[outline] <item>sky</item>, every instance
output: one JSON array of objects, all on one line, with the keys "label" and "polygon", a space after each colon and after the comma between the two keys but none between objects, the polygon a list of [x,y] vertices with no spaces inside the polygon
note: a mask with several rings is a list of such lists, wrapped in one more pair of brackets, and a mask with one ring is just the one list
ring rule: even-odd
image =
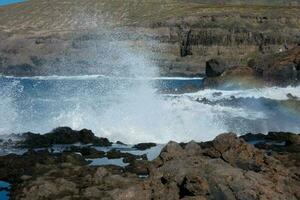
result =
[{"label": "sky", "polygon": [[0,6],[10,4],[25,1],[23,0],[0,0]]}]

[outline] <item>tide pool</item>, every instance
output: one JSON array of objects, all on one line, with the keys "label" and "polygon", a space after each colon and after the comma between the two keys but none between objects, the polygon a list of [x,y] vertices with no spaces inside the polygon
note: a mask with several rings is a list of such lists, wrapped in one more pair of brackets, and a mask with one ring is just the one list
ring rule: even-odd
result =
[{"label": "tide pool", "polygon": [[10,184],[6,182],[2,181],[0,181],[0,200],[8,200],[9,198],[9,193],[10,192],[6,191],[10,189]]},{"label": "tide pool", "polygon": [[24,2],[24,0],[0,0],[0,6],[2,6],[16,3]]}]

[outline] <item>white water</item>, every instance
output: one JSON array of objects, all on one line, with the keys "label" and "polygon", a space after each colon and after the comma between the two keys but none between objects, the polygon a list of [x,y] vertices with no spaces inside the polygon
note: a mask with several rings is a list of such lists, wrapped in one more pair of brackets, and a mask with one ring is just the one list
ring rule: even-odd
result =
[{"label": "white water", "polygon": [[[274,111],[258,101],[256,108],[244,106],[213,105],[196,102],[197,98],[206,98],[210,100],[229,99],[233,96],[238,97],[252,97],[256,99],[263,97],[278,100],[287,100],[286,94],[290,93],[296,96],[300,94],[300,87],[250,89],[225,91],[215,90],[204,90],[197,92],[178,95],[159,94],[152,81],[167,80],[187,81],[191,78],[177,77],[173,78],[167,77],[159,77],[157,68],[150,58],[155,56],[145,49],[135,51],[116,41],[112,37],[112,41],[101,41],[85,52],[106,75],[67,76],[11,77],[0,77],[1,84],[0,93],[0,134],[18,133],[28,131],[44,133],[58,126],[68,126],[74,129],[89,128],[99,136],[106,137],[113,141],[119,140],[127,143],[150,142],[166,143],[171,140],[180,141],[196,140],[200,141],[213,139],[217,135],[223,132],[232,131],[240,133],[251,132],[264,132],[272,130],[276,130],[300,132],[300,117],[285,112],[285,108],[274,107]],[[109,64],[109,68],[101,66],[104,62]],[[220,97],[213,94],[217,92],[223,92]],[[193,78],[200,81],[202,78]]]},{"label": "white water", "polygon": [[[297,97],[299,97],[300,93],[300,86],[295,87],[289,86],[287,87],[269,87],[259,88],[247,89],[227,90],[229,91],[224,90],[210,89],[206,90],[202,90],[193,94],[187,94],[188,96],[192,96],[202,98],[207,97],[205,98],[217,100],[218,99],[230,99],[232,95],[233,96],[237,98],[267,98],[275,100],[287,100],[288,98],[287,94],[291,94]],[[223,94],[220,96],[215,96],[214,94],[218,93],[220,92]]]},{"label": "white water", "polygon": [[[134,79],[132,84],[123,84],[124,80],[108,82],[109,78],[98,77],[94,80],[89,80],[93,77],[82,76],[70,81],[61,77],[55,77],[60,81],[52,85],[48,91],[54,94],[48,94],[44,90],[48,83],[52,84],[55,80],[42,77],[25,80],[15,78],[9,82],[14,84],[2,88],[0,104],[1,113],[0,120],[1,134],[30,131],[44,133],[58,126],[69,126],[74,129],[89,128],[99,136],[107,137],[113,141],[120,140],[127,143],[147,142],[151,141],[160,143],[164,143],[171,140],[180,141],[196,140],[201,141],[211,139],[222,132],[233,131],[244,133],[254,131],[266,132],[272,130],[276,130],[300,132],[300,125],[296,123],[299,118],[283,120],[276,116],[277,110],[271,111],[257,101],[258,110],[252,107],[242,106],[237,107],[219,104],[215,105],[205,104],[194,101],[198,98],[206,98],[212,101],[223,99],[228,99],[232,96],[239,97],[252,97],[256,99],[263,97],[278,100],[287,99],[286,94],[290,93],[294,95],[300,94],[300,87],[274,88],[223,91],[217,90],[203,90],[195,93],[175,94],[160,94],[147,79],[142,81]],[[101,84],[96,86],[97,81],[103,81],[104,86],[109,83],[114,85],[108,92]],[[31,88],[29,97],[24,98],[23,94],[28,94],[28,88]],[[222,92],[222,96],[214,96],[215,92]],[[73,86],[81,80],[82,84]],[[93,81],[86,85],[85,81]],[[68,89],[74,87],[74,91]],[[292,113],[288,115],[293,117]]]},{"label": "white water", "polygon": [[60,76],[56,75],[48,76],[40,76],[24,77],[20,77],[8,76],[2,75],[1,77],[9,79],[32,80],[86,80],[105,79],[125,80],[203,80],[203,78],[199,77],[126,77],[116,76],[96,75],[87,75],[67,76]]}]

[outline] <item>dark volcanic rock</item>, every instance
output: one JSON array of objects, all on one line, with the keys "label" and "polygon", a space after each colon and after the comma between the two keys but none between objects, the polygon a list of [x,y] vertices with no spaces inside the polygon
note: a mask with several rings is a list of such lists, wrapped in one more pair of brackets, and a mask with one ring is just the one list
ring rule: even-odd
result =
[{"label": "dark volcanic rock", "polygon": [[207,77],[204,81],[204,87],[217,87],[226,85],[231,84],[235,86],[239,86],[240,85],[244,87],[251,86],[249,87],[268,85],[281,85],[298,84],[300,79],[299,80],[300,68],[300,45],[294,48],[285,52],[267,55],[257,59],[249,61],[248,66],[241,66],[231,67],[227,69],[220,68],[220,71],[217,64],[215,73],[207,67],[206,75]]},{"label": "dark volcanic rock", "polygon": [[266,136],[266,135],[260,133],[256,134],[248,133],[239,137],[245,140],[245,141],[250,142],[261,140],[264,140]]},{"label": "dark volcanic rock", "polygon": [[71,128],[65,127],[60,127],[55,129],[51,132],[43,135],[31,133],[23,133],[24,141],[20,142],[20,146],[27,148],[32,148],[49,147],[54,144],[71,144],[78,143],[87,144],[91,144],[99,146],[111,146],[112,143],[106,138],[100,138],[96,137],[92,131],[85,129],[78,131],[72,130]]},{"label": "dark volcanic rock", "polygon": [[2,72],[6,72],[4,73],[8,75],[13,75],[18,74],[20,76],[34,76],[36,72],[36,68],[33,66],[27,63],[22,63],[20,64],[14,65],[10,65]]},{"label": "dark volcanic rock", "polygon": [[147,160],[147,158],[146,154],[140,155],[135,155],[128,153],[124,153],[118,150],[112,149],[114,150],[111,150],[106,153],[106,157],[109,159],[112,159],[123,158],[123,161],[126,163],[130,163],[138,159],[145,160]]},{"label": "dark volcanic rock", "polygon": [[287,84],[294,83],[298,81],[299,81],[300,59],[300,46],[298,46],[294,48],[285,52],[280,53],[273,55],[269,55],[261,58],[256,61],[252,62],[251,61],[250,67],[252,67],[255,71],[261,75],[264,80],[270,81],[281,84]]},{"label": "dark volcanic rock", "polygon": [[206,76],[209,77],[216,77],[221,75],[228,67],[226,63],[220,59],[212,59],[206,62]]},{"label": "dark volcanic rock", "polygon": [[216,137],[216,138],[213,142],[213,146],[216,151],[220,153],[220,157],[231,164],[231,165],[236,166],[243,169],[248,170],[260,171],[264,161],[264,156],[262,152],[256,149],[252,146],[245,143],[237,139],[236,135],[232,134],[226,134]]},{"label": "dark volcanic rock", "polygon": [[249,133],[245,135],[240,136],[240,138],[244,139],[245,141],[250,142],[262,140],[268,141],[279,142],[284,142],[287,144],[300,144],[300,136],[296,134],[287,132],[270,132],[267,134],[255,134]]},{"label": "dark volcanic rock", "polygon": [[204,87],[232,87],[230,86],[236,87],[240,87],[238,86],[245,87],[252,87],[257,85],[261,85],[261,81],[259,81],[254,70],[253,69],[249,67],[239,66],[234,66],[236,67],[231,67],[224,71],[221,76],[211,77],[207,76],[204,80],[204,84],[203,82]]},{"label": "dark volcanic rock", "polygon": [[300,152],[300,136],[296,134],[285,132],[270,132],[266,135],[262,134],[251,134],[251,133],[244,135],[239,138],[242,138],[248,142],[254,143],[255,147],[260,148],[258,149],[270,150],[274,152],[278,152],[283,153],[283,152],[298,153]]},{"label": "dark volcanic rock", "polygon": [[74,165],[84,165],[88,163],[80,156],[73,153],[66,153],[55,155],[51,154],[47,151],[41,151],[37,152],[33,151],[30,151],[21,156],[12,154],[4,156],[0,156],[0,180],[4,180],[13,183],[21,181],[21,177],[25,175],[28,176],[32,176],[46,172],[52,168],[52,165],[56,165],[64,163],[70,163]]},{"label": "dark volcanic rock", "polygon": [[127,166],[126,165],[125,170],[128,172],[136,174],[140,176],[146,177],[149,176],[149,169],[151,165],[151,162],[150,162],[146,160],[134,160],[134,161],[130,163],[131,164]]},{"label": "dark volcanic rock", "polygon": [[[264,199],[283,199],[296,200],[300,198],[299,159],[299,153],[271,154],[265,150],[260,150],[240,139],[233,133],[219,135],[212,141],[199,144],[195,142],[190,142],[186,144],[171,142],[165,146],[158,158],[153,161],[135,161],[123,170],[114,167],[98,168],[70,164],[58,165],[54,164],[48,172],[41,172],[38,176],[24,177],[22,183],[14,187],[12,194],[13,199],[35,200],[46,199],[93,199],[123,200],[132,199],[142,200],[196,199],[206,200],[223,199],[238,200],[245,199],[249,200]],[[279,140],[284,139],[298,143],[299,135],[283,134],[272,134],[268,136]],[[247,135],[246,139],[251,139],[255,136]],[[136,175],[144,175],[142,180]]]},{"label": "dark volcanic rock", "polygon": [[133,146],[133,148],[136,148],[138,150],[144,150],[149,149],[156,146],[156,144],[154,143],[140,143]]},{"label": "dark volcanic rock", "polygon": [[117,141],[116,144],[128,146],[126,144],[120,141]]},{"label": "dark volcanic rock", "polygon": [[106,153],[102,151],[99,151],[92,147],[81,147],[71,146],[70,148],[64,151],[65,152],[74,152],[79,153],[85,158],[92,159],[105,157]]},{"label": "dark volcanic rock", "polygon": [[299,98],[298,97],[293,95],[290,93],[288,93],[287,96],[289,100],[299,100]]},{"label": "dark volcanic rock", "polygon": [[[297,172],[292,169],[286,168],[281,161],[267,155],[266,152],[259,150],[239,139],[233,134],[224,134],[219,136],[213,141],[205,145],[200,146],[193,142],[188,144],[183,147],[176,143],[169,143],[162,152],[159,158],[155,160],[157,166],[150,170],[150,177],[153,194],[152,199],[254,199],[298,199],[300,186],[298,178],[294,179],[293,176],[297,176]],[[218,152],[213,159],[205,154],[208,152]]]}]

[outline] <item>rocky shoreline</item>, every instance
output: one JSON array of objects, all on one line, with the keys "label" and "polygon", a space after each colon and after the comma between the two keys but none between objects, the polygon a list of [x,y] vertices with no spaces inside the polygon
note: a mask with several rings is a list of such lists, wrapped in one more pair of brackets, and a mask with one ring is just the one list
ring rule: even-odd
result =
[{"label": "rocky shoreline", "polygon": [[[255,199],[284,199],[295,200],[300,198],[300,138],[299,134],[288,133],[248,134],[238,137],[232,133],[221,134],[211,141],[182,143],[170,142],[164,146],[162,150],[158,152],[154,160],[149,160],[146,151],[158,145],[151,143],[147,143],[130,146],[122,143],[114,144],[107,139],[96,137],[90,130],[74,131],[66,127],[62,127],[43,135],[28,133],[19,136],[19,140],[2,141],[2,145],[6,142],[6,146],[17,148],[27,148],[27,152],[20,155],[12,154],[0,156],[0,180],[11,183],[10,199],[140,199],[242,199],[248,200]],[[127,166],[110,165],[100,166],[90,165],[89,159],[104,158],[110,159],[123,159]],[[79,146],[67,146],[59,152],[53,149],[57,137],[66,145],[81,142]],[[97,148],[114,147],[115,144],[119,146],[103,152]],[[32,143],[32,139],[38,139],[42,143]],[[140,150],[139,155],[128,149]],[[128,151],[118,149],[120,145]],[[105,142],[99,144],[100,140]]]},{"label": "rocky shoreline", "polygon": [[[103,75],[110,78],[119,77],[172,77],[177,76],[199,78],[199,84],[181,89],[159,88],[158,93],[174,94],[210,88],[216,89],[212,96],[221,98],[208,99],[205,95],[200,97],[186,96],[187,100],[191,99],[201,106],[227,105],[238,108],[255,106],[254,112],[266,105],[268,111],[282,106],[281,115],[272,111],[270,120],[282,130],[285,121],[292,121],[284,126],[297,126],[299,119],[292,122],[294,112],[299,116],[300,101],[299,90],[282,94],[287,98],[279,99],[229,96],[222,98],[227,89],[237,89],[260,88],[268,86],[300,86],[300,0],[275,1],[265,0],[247,2],[239,0],[234,1],[180,0],[129,0],[91,0],[87,1],[71,0],[33,0],[0,8],[0,80],[8,77]],[[58,127],[50,132],[43,134],[29,132],[25,133],[0,136],[0,199],[23,200],[172,200],[300,200],[300,134],[286,132],[252,133],[237,135],[233,133],[224,133],[209,141],[193,141],[186,143],[170,142],[166,144],[157,144],[152,142],[136,144],[125,144],[121,141],[113,142],[107,138],[97,137],[90,129],[74,130],[68,127]],[[238,127],[248,119],[248,115],[242,118],[237,115],[232,123]],[[86,113],[95,108],[96,104],[88,109],[83,108],[78,111],[85,118]],[[198,123],[200,115],[211,110],[200,110],[193,123]],[[48,90],[52,87],[41,87],[46,93],[53,94],[57,92],[54,87],[53,92]],[[142,98],[142,104],[131,104],[138,109],[148,103]],[[36,113],[50,110],[38,105]],[[131,121],[144,120],[146,115],[139,115]],[[161,109],[163,113],[154,114],[154,117],[167,113],[170,109]],[[182,108],[188,111],[194,109],[194,104]],[[97,101],[87,101],[83,100],[82,105],[89,105]],[[256,121],[269,119],[255,119],[249,126],[256,127]],[[150,109],[160,109],[155,101]],[[280,117],[285,118],[284,122],[272,120]],[[119,110],[113,115],[107,115],[112,118],[120,114]],[[53,106],[61,99],[54,97]],[[95,118],[100,112],[96,112],[88,120]],[[5,109],[9,104],[5,100],[2,105]],[[212,128],[204,119],[205,128]],[[42,125],[41,118],[37,114],[38,123]],[[190,127],[190,123],[184,124],[184,128]],[[2,113],[5,121],[6,108]],[[183,113],[176,112],[175,118]],[[97,118],[95,125],[103,118]],[[97,94],[102,95],[97,87]],[[6,90],[2,96],[7,97]],[[81,87],[74,85],[75,90]],[[131,93],[137,95],[134,89]],[[88,94],[81,94],[91,98]],[[17,124],[14,120],[12,126]],[[151,127],[157,123],[151,123]]]},{"label": "rocky shoreline", "polygon": [[204,81],[204,87],[230,87],[235,86],[246,87],[256,87],[271,86],[275,85],[280,86],[299,85],[300,77],[300,45],[293,48],[284,52],[279,53],[271,55],[263,56],[259,58],[250,60],[247,65],[241,66],[230,66],[220,59],[213,59],[206,62],[206,77]]}]

